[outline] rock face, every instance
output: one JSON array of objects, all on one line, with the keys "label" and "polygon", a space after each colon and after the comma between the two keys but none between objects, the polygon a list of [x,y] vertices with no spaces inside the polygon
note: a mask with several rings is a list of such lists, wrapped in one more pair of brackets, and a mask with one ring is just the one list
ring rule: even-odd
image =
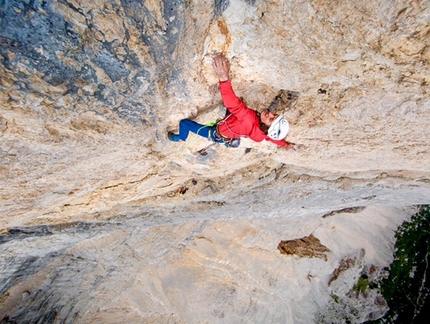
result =
[{"label": "rock face", "polygon": [[278,245],[278,249],[282,254],[291,255],[297,255],[300,257],[306,257],[310,258],[314,257],[323,259],[327,261],[327,257],[325,253],[330,251],[328,248],[321,244],[320,240],[312,235],[311,235],[298,239],[293,240],[281,241]]},{"label": "rock face", "polygon": [[[115,323],[121,322],[196,323],[310,323],[334,318],[323,309],[333,309],[333,293],[350,306],[353,287],[364,270],[372,266],[380,269],[390,264],[395,228],[416,210],[410,206],[430,203],[430,97],[430,4],[427,0],[331,1],[263,1],[259,0],[171,1],[80,0],[42,1],[11,0],[0,3],[0,130],[1,134],[0,155],[1,198],[0,219],[0,319],[24,323],[42,322]],[[289,153],[269,143],[256,143],[244,138],[240,148],[210,147],[205,157],[194,153],[210,143],[192,134],[187,142],[171,143],[165,137],[166,129],[175,130],[180,119],[189,117],[206,124],[224,115],[210,56],[223,51],[231,62],[233,87],[252,109],[270,107],[285,115],[291,124],[288,140],[299,144],[298,153]],[[280,241],[296,240],[311,235],[327,248],[327,259],[280,255],[276,248]],[[379,316],[386,305],[380,300],[374,308],[356,295],[363,311],[354,317],[336,318],[340,321],[359,322]],[[351,268],[332,277],[342,260],[356,260]]]}]

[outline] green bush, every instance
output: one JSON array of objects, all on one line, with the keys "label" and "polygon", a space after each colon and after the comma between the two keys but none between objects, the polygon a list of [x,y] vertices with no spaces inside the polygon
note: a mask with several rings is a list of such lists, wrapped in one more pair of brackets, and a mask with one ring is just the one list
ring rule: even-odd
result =
[{"label": "green bush", "polygon": [[353,290],[358,292],[360,293],[364,293],[368,287],[369,285],[369,280],[362,277],[360,277],[357,283],[357,284],[354,285]]},{"label": "green bush", "polygon": [[410,222],[404,222],[399,228],[396,234],[396,241],[394,258],[389,270],[389,277],[381,282],[381,290],[383,295],[387,302],[390,309],[384,317],[378,323],[430,323],[429,319],[430,303],[429,299],[430,285],[430,271],[429,267],[430,259],[430,209],[428,205],[420,207],[419,212],[412,217]]}]

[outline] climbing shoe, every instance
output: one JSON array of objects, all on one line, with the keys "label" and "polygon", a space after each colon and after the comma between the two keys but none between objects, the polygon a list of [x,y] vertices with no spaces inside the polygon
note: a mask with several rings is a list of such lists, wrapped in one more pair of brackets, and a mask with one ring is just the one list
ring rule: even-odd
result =
[{"label": "climbing shoe", "polygon": [[174,132],[169,132],[168,131],[167,136],[170,141],[176,142],[180,141],[179,135],[177,134],[172,133]]}]

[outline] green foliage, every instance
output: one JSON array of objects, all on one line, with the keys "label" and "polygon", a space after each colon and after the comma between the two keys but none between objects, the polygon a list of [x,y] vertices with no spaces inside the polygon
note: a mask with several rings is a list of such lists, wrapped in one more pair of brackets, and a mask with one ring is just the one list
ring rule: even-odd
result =
[{"label": "green foliage", "polygon": [[369,280],[365,278],[361,277],[360,277],[357,283],[357,284],[354,285],[353,290],[359,292],[364,293],[367,289],[369,285]]},{"label": "green foliage", "polygon": [[390,309],[384,317],[379,323],[420,323],[428,321],[428,314],[430,306],[429,294],[430,290],[430,271],[429,267],[430,259],[429,255],[430,253],[429,243],[430,239],[430,210],[429,206],[422,206],[417,214],[412,217],[410,222],[404,222],[398,230],[396,234],[396,240],[394,260],[390,267],[390,273],[389,278],[381,282],[381,287],[382,293],[388,304]]}]

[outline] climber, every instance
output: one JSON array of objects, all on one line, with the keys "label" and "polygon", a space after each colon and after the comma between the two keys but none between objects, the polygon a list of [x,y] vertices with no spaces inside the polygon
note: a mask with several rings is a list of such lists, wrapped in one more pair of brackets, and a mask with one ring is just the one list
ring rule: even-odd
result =
[{"label": "climber", "polygon": [[236,96],[234,92],[229,78],[230,64],[226,57],[221,54],[217,54],[213,59],[213,68],[219,79],[219,85],[222,98],[224,105],[227,109],[225,117],[213,124],[203,125],[188,119],[181,120],[179,124],[179,134],[168,132],[168,139],[174,142],[182,141],[186,140],[190,131],[217,143],[221,143],[229,147],[239,147],[241,137],[248,137],[254,141],[259,142],[266,140],[290,150],[295,150],[295,145],[284,140],[289,130],[289,123],[284,117],[266,109],[260,113],[247,107],[245,103]]}]

